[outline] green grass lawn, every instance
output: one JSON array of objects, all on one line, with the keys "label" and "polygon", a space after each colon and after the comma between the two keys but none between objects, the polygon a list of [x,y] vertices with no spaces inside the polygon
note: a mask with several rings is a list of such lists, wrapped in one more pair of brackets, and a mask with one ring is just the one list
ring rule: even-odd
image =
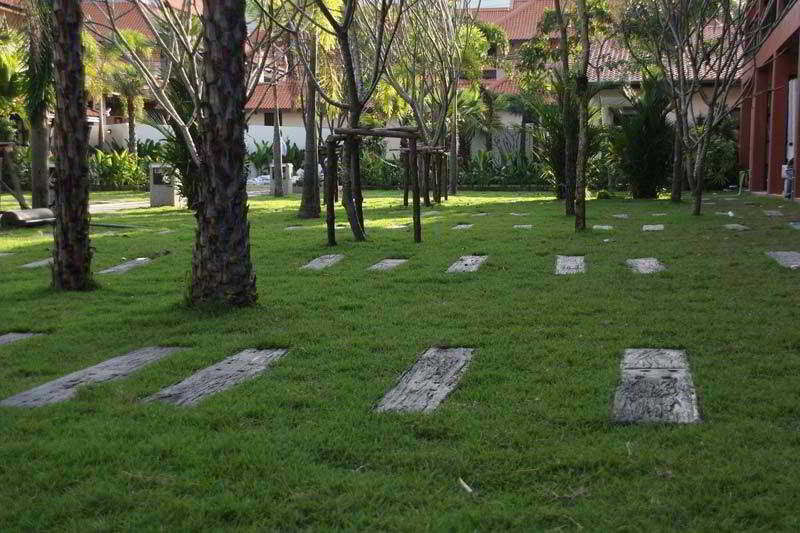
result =
[{"label": "green grass lawn", "polygon": [[[90,194],[90,203],[95,204],[143,201],[149,200],[149,192],[145,191],[92,191]],[[14,210],[19,209],[19,205],[13,197],[4,191],[0,199],[0,211],[5,210]],[[26,191],[23,195],[30,206],[31,200],[31,193]]]},{"label": "green grass lawn", "polygon": [[[799,530],[800,483],[800,271],[781,268],[765,251],[800,250],[800,232],[787,225],[800,217],[800,205],[758,196],[728,202],[717,196],[701,217],[691,217],[688,202],[606,200],[587,202],[589,224],[612,224],[614,231],[576,233],[560,202],[535,194],[463,193],[424,219],[423,244],[414,244],[411,231],[386,228],[410,219],[397,194],[370,191],[365,205],[369,242],[356,243],[342,230],[335,251],[326,247],[323,221],[297,221],[298,199],[252,198],[250,212],[252,252],[259,288],[258,306],[225,312],[195,311],[183,307],[194,233],[191,213],[166,209],[145,209],[95,216],[93,220],[139,226],[131,230],[99,228],[93,237],[95,272],[130,258],[171,252],[122,276],[96,276],[101,288],[91,293],[69,294],[50,291],[48,269],[20,270],[20,264],[48,257],[51,237],[40,228],[0,232],[0,268],[0,332],[35,331],[48,334],[0,348],[0,399],[145,345],[178,345],[188,347],[124,380],[82,389],[73,401],[30,410],[0,408],[0,530],[319,530],[342,529],[421,531],[526,530]],[[689,426],[621,426],[610,422],[610,407],[623,350],[639,346],[686,349],[705,421]],[[461,383],[435,412],[428,414],[374,413],[372,407],[426,348],[437,345],[475,347],[473,360]],[[265,374],[190,408],[140,403],[140,399],[236,352],[249,348],[288,347],[291,351]],[[553,276],[555,255],[586,255],[587,274]],[[446,274],[446,267],[464,254],[489,254],[489,259],[476,274]],[[636,275],[623,266],[626,258],[657,257],[669,270],[655,275]],[[347,255],[337,266],[316,273],[297,269],[316,256],[333,252]],[[366,272],[367,267],[388,256],[410,261],[390,272]],[[642,233],[642,224],[665,223],[663,233]],[[785,217],[768,219],[761,211],[781,205]],[[750,226],[752,231],[730,232],[721,225],[736,222]],[[474,223],[469,231],[450,230],[458,222]],[[512,224],[533,224],[534,230],[512,230]],[[460,477],[475,490],[471,495],[459,486]],[[629,221],[612,218],[613,213],[630,213]],[[714,214],[732,209],[736,219]],[[295,223],[309,229],[283,231]]]}]

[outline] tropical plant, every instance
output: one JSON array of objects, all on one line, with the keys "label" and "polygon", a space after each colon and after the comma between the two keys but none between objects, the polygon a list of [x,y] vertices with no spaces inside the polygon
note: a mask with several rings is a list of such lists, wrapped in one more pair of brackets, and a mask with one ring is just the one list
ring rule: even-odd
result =
[{"label": "tropical plant", "polygon": [[148,190],[148,175],[137,155],[126,150],[107,152],[97,150],[88,160],[91,188],[95,190]]},{"label": "tropical plant", "polygon": [[255,150],[247,154],[247,162],[252,165],[258,175],[264,174],[269,171],[273,156],[273,148],[272,143],[265,141],[255,141]]},{"label": "tropical plant", "polygon": [[294,165],[294,169],[298,169],[302,167],[304,160],[305,154],[305,150],[300,148],[296,143],[289,141],[287,144],[287,153],[284,159],[284,163],[290,163]]},{"label": "tropical plant", "polygon": [[628,181],[631,194],[634,198],[655,198],[660,190],[666,185],[671,171],[674,128],[667,122],[667,114],[671,99],[669,89],[661,80],[646,76],[642,82],[640,91],[636,93],[629,89],[625,91],[633,109],[633,113],[627,114],[617,113],[616,121],[619,125],[613,130],[612,137],[613,150],[621,172]]}]

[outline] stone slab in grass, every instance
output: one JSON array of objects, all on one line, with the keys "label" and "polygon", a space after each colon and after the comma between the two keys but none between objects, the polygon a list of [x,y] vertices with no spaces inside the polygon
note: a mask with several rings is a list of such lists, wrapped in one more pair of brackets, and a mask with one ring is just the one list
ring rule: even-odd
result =
[{"label": "stone slab in grass", "polygon": [[339,254],[329,254],[318,257],[302,267],[301,269],[317,270],[321,270],[334,265],[343,259],[345,255]]},{"label": "stone slab in grass", "polygon": [[646,349],[630,349],[625,351],[621,365],[621,381],[615,393],[613,404],[613,417],[616,422],[627,423],[694,423],[701,422],[696,393],[684,352],[680,350]]},{"label": "stone slab in grass", "polygon": [[486,216],[487,216],[490,214],[487,212],[479,212],[481,213],[476,213],[471,216],[479,217]]},{"label": "stone slab in grass", "polygon": [[792,228],[798,230],[800,230],[800,221],[796,222],[790,222],[789,225]]},{"label": "stone slab in grass", "polygon": [[778,210],[763,210],[764,214],[769,217],[779,217],[784,216],[782,212]]},{"label": "stone slab in grass", "polygon": [[667,216],[669,214],[667,213],[653,213],[652,216],[657,217]]},{"label": "stone slab in grass", "polygon": [[734,217],[735,215],[732,211],[724,212],[717,211],[716,214],[717,215],[723,216]]},{"label": "stone slab in grass", "polygon": [[175,230],[171,230],[167,229],[168,230],[164,230],[157,232],[157,234],[162,235],[175,233]]},{"label": "stone slab in grass", "polygon": [[377,411],[427,412],[436,409],[447,396],[457,385],[467,368],[474,350],[470,348],[429,348],[417,361],[414,365],[401,376],[396,386],[386,394],[376,407]]},{"label": "stone slab in grass", "polygon": [[398,230],[404,229],[408,229],[410,225],[408,224],[394,224],[388,226],[387,229]]},{"label": "stone slab in grass", "polygon": [[108,360],[88,368],[75,372],[3,400],[0,405],[19,407],[36,407],[68,400],[76,394],[79,387],[86,385],[104,382],[122,378],[181,349],[177,347],[146,347]]},{"label": "stone slab in grass", "polygon": [[14,255],[13,253],[9,252],[0,252],[0,257],[5,257]]},{"label": "stone slab in grass", "polygon": [[458,224],[454,226],[450,229],[457,230],[464,230],[469,229],[474,226],[472,225],[474,224]]},{"label": "stone slab in grass", "polygon": [[452,273],[473,272],[477,271],[488,258],[488,256],[463,256],[448,268],[447,272]]},{"label": "stone slab in grass", "polygon": [[371,266],[366,270],[385,271],[393,269],[407,262],[407,259],[384,259]]},{"label": "stone slab in grass", "polygon": [[714,202],[702,201],[703,205],[716,205],[716,202]]},{"label": "stone slab in grass", "polygon": [[767,255],[777,261],[781,266],[792,269],[800,269],[800,253],[792,251],[774,251],[772,252],[767,252]]},{"label": "stone slab in grass", "polygon": [[533,227],[533,225],[529,224],[517,224],[512,226],[515,229],[522,229],[531,230]]},{"label": "stone slab in grass", "polygon": [[609,231],[613,230],[613,226],[609,225],[593,225],[592,229],[594,230],[601,231]]},{"label": "stone slab in grass", "polygon": [[38,333],[22,333],[13,332],[1,335],[0,336],[0,346],[31,338],[42,334]]},{"label": "stone slab in grass", "polygon": [[424,211],[420,213],[420,216],[423,217],[431,216],[441,214],[439,211]]},{"label": "stone slab in grass", "polygon": [[654,225],[643,225],[642,227],[642,231],[645,232],[659,231],[663,231],[665,227],[663,224],[656,224]]},{"label": "stone slab in grass", "polygon": [[623,214],[615,214],[611,215],[615,218],[622,219],[629,219],[629,215],[627,214],[621,213]]},{"label": "stone slab in grass", "polygon": [[634,259],[630,259],[626,260],[627,266],[636,273],[647,274],[660,272],[666,270],[666,267],[656,258],[638,258]]},{"label": "stone slab in grass", "polygon": [[268,369],[271,364],[286,355],[288,349],[270,349],[266,350],[248,349],[227,358],[220,362],[199,371],[179,383],[167,387],[145,399],[145,402],[158,401],[180,405],[193,405],[208,396],[228,389],[240,383],[253,378]]},{"label": "stone slab in grass", "polygon": [[301,230],[305,228],[305,226],[297,225],[293,225],[285,228],[285,231],[292,231]]},{"label": "stone slab in grass", "polygon": [[526,216],[529,214],[527,213],[523,213],[511,212],[510,215],[513,216]]},{"label": "stone slab in grass", "polygon": [[53,264],[53,257],[21,265],[21,268],[26,268],[31,269],[51,265]]},{"label": "stone slab in grass", "polygon": [[557,255],[556,257],[555,274],[560,275],[568,275],[580,273],[584,273],[586,269],[585,259],[584,256],[567,256]]},{"label": "stone slab in grass", "polygon": [[142,266],[151,262],[152,260],[146,257],[141,257],[126,261],[120,264],[98,272],[98,274],[120,274],[125,273],[137,267]]},{"label": "stone slab in grass", "polygon": [[725,223],[724,228],[733,231],[743,231],[751,229],[747,226],[740,224],[726,224]]}]

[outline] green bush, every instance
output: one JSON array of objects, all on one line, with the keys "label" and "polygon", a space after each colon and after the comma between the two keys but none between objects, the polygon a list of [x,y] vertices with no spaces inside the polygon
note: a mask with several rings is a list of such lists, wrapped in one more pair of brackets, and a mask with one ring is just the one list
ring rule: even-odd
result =
[{"label": "green bush", "polygon": [[304,162],[305,154],[305,150],[298,147],[298,145],[292,142],[287,142],[287,151],[286,155],[283,159],[283,164],[289,163],[293,164],[295,170],[302,168]]},{"label": "green bush", "polygon": [[[738,183],[738,156],[737,125],[734,119],[728,119],[719,124],[715,132],[709,137],[704,167],[705,181],[705,186],[710,189],[719,189]],[[702,119],[696,128],[702,129]]]},{"label": "green bush", "polygon": [[498,171],[498,167],[496,163],[489,152],[481,150],[473,154],[467,167],[462,174],[461,179],[463,185],[468,187],[479,188],[486,188],[490,186],[499,184]]},{"label": "green bush", "polygon": [[91,186],[91,190],[147,190],[149,181],[147,173],[137,156],[125,150],[106,153],[98,150],[88,159]]},{"label": "green bush", "polygon": [[273,144],[267,141],[260,142],[256,141],[255,144],[255,150],[247,154],[247,162],[252,165],[258,175],[262,175],[270,172],[273,158]]},{"label": "green bush", "polygon": [[612,199],[612,195],[606,190],[599,190],[596,195],[596,199],[599,200],[605,200]]},{"label": "green bush", "polygon": [[361,170],[362,186],[372,188],[395,189],[403,186],[404,174],[404,170],[397,160],[388,161],[370,151],[362,151],[361,156]]},{"label": "green bush", "polygon": [[642,82],[641,92],[636,96],[628,96],[635,113],[628,115],[617,115],[618,125],[612,132],[612,145],[614,154],[624,177],[628,182],[631,195],[635,198],[656,198],[659,191],[666,186],[671,170],[674,128],[667,122],[667,113],[670,102],[668,89],[662,80],[645,77]]}]

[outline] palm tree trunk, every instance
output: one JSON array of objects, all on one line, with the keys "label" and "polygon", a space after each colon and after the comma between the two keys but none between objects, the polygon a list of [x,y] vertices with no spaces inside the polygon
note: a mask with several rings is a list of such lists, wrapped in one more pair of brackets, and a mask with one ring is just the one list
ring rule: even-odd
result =
[{"label": "palm tree trunk", "polygon": [[192,279],[188,300],[193,304],[213,303],[240,306],[252,304],[257,298],[255,275],[251,264],[245,170],[246,149],[244,140],[245,122],[244,106],[246,101],[244,44],[247,31],[245,19],[245,4],[239,0],[216,0],[205,2],[203,40],[206,48],[204,71],[207,87],[203,104],[206,110],[203,127],[202,152],[202,170],[198,208],[196,213],[197,227],[192,264]]},{"label": "palm tree trunk", "polygon": [[676,117],[675,126],[673,148],[673,166],[672,173],[671,202],[680,203],[682,199],[683,177],[683,148],[682,137],[680,129],[680,122]]},{"label": "palm tree trunk", "polygon": [[133,96],[128,96],[126,99],[126,103],[128,119],[128,151],[133,154],[137,154],[136,131],[135,104]]},{"label": "palm tree trunk", "polygon": [[34,208],[44,208],[49,206],[48,189],[49,174],[48,165],[49,143],[49,134],[46,116],[43,112],[40,116],[31,117],[31,136],[30,140],[31,156],[32,204]]},{"label": "palm tree trunk", "polygon": [[[300,209],[298,214],[299,218],[319,218],[321,214],[319,191],[318,162],[317,111],[317,97],[314,82],[311,75],[308,75],[307,86],[305,130],[306,134],[303,189]],[[317,41],[316,30],[312,29],[310,33],[310,39],[309,48],[310,52],[309,63],[309,68],[316,76],[316,63]]]},{"label": "palm tree trunk", "polygon": [[53,0],[54,59],[56,94],[55,152],[56,156],[55,217],[52,280],[53,288],[65,290],[87,290],[92,288],[91,265],[92,253],[89,236],[88,190],[89,184],[87,158],[89,129],[86,120],[85,76],[81,38],[82,21],[83,17],[80,3],[73,0]]}]

